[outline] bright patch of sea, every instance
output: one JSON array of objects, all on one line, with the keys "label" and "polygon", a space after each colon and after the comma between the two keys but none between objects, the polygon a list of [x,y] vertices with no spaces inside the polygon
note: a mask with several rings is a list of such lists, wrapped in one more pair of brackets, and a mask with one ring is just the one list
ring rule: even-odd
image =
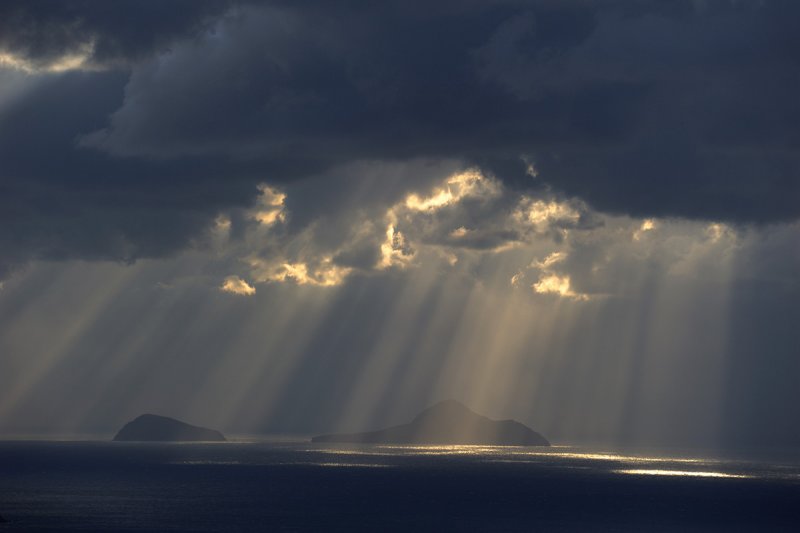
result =
[{"label": "bright patch of sea", "polygon": [[68,530],[96,531],[502,531],[797,531],[800,527],[800,463],[792,461],[761,461],[601,451],[570,447],[408,446],[339,446],[284,442],[172,443],[124,443],[89,441],[4,441],[0,443],[0,515],[8,522],[0,524],[0,531]]}]

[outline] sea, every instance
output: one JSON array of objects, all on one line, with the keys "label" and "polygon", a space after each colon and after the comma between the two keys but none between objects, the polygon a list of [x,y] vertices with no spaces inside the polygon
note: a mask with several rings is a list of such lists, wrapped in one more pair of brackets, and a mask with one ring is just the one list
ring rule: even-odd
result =
[{"label": "sea", "polygon": [[244,440],[221,443],[131,443],[92,441],[0,441],[0,532],[11,531],[368,531],[373,532],[396,531],[554,531],[665,532],[718,531],[731,532],[800,531],[800,461],[786,461],[699,457],[685,454],[639,453],[561,446],[548,448],[476,446],[317,445],[306,442],[271,442]]}]

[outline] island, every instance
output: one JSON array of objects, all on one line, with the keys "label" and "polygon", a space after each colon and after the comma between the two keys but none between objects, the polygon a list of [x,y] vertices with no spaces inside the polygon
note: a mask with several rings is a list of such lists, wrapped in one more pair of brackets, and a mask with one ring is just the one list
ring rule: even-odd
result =
[{"label": "island", "polygon": [[514,420],[493,420],[476,413],[464,405],[454,400],[446,400],[424,410],[409,423],[371,432],[359,433],[322,435],[312,438],[313,443],[371,443],[394,444],[460,444],[514,446],[550,446],[548,440],[532,429]]},{"label": "island", "polygon": [[112,440],[117,441],[225,441],[223,434],[216,430],[195,426],[172,418],[151,414],[143,414],[125,425]]}]

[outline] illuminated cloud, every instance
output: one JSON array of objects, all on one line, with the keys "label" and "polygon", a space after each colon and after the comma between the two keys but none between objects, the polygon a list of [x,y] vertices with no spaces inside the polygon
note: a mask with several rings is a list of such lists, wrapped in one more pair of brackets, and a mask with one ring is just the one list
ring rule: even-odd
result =
[{"label": "illuminated cloud", "polygon": [[59,73],[76,70],[96,70],[100,68],[91,61],[94,51],[94,43],[90,41],[80,46],[73,52],[56,57],[35,61],[26,57],[8,52],[0,51],[0,68],[8,68],[18,70],[30,74]]},{"label": "illuminated cloud", "polygon": [[566,252],[554,252],[550,254],[544,259],[540,261],[535,261],[531,264],[541,269],[548,269],[554,265],[564,261],[567,257]]},{"label": "illuminated cloud", "polygon": [[[531,287],[536,293],[543,294],[554,294],[566,298],[579,301],[585,301],[590,299],[589,294],[577,293],[572,289],[570,276],[566,274],[559,274],[552,271],[553,267],[567,259],[567,254],[564,252],[554,252],[541,261],[535,261],[530,265],[542,271],[538,281],[532,284]],[[512,284],[517,284],[520,279],[514,280],[512,277]]]},{"label": "illuminated cloud", "polygon": [[498,253],[514,247],[522,240],[525,229],[521,228],[509,213],[507,203],[515,194],[504,188],[501,182],[474,169],[454,173],[444,178],[426,194],[411,191],[404,200],[388,208],[386,218],[389,225],[386,238],[382,246],[382,268],[389,265],[408,266],[418,250],[427,249],[439,257],[447,257],[447,263],[453,263],[454,250],[472,250],[484,253]]},{"label": "illuminated cloud", "polygon": [[727,225],[720,223],[710,223],[706,229],[706,234],[712,243],[716,243],[723,239],[730,239],[735,238],[735,232]]},{"label": "illuminated cloud", "polygon": [[280,263],[274,263],[256,258],[250,258],[250,264],[254,278],[257,282],[281,282],[292,281],[299,285],[308,285],[324,287],[340,286],[352,269],[334,264],[331,257],[324,257],[314,264],[300,262],[290,263],[286,262]]},{"label": "illuminated cloud", "polygon": [[450,234],[450,236],[457,239],[465,237],[465,236],[471,231],[466,228],[462,226],[461,226],[453,230]]},{"label": "illuminated cloud", "polygon": [[266,185],[263,184],[258,187],[260,193],[257,202],[257,206],[252,212],[251,217],[267,227],[278,222],[285,222],[286,218],[286,214],[284,210],[284,203],[286,198],[286,194]]},{"label": "illuminated cloud", "polygon": [[567,202],[547,201],[527,197],[523,197],[512,216],[523,226],[530,226],[537,232],[542,233],[554,228],[564,230],[579,224],[581,217],[581,213]]},{"label": "illuminated cloud", "polygon": [[396,231],[394,223],[389,223],[386,230],[386,234],[384,242],[380,244],[381,258],[378,267],[384,269],[391,267],[405,267],[411,264],[415,254],[402,232]]},{"label": "illuminated cloud", "polygon": [[214,222],[214,229],[220,232],[225,233],[229,232],[232,224],[230,218],[224,215],[219,215]]},{"label": "illuminated cloud", "polygon": [[[615,257],[627,257],[640,261],[649,256],[676,249],[677,244],[713,239],[721,231],[712,226],[705,233],[676,240],[674,232],[660,233],[645,246],[640,235],[662,225],[656,220],[606,216],[592,211],[580,201],[559,199],[543,193],[537,197],[505,188],[500,182],[474,169],[450,173],[434,181],[428,192],[410,191],[385,209],[342,211],[326,218],[312,218],[304,224],[289,224],[291,191],[282,191],[265,184],[260,186],[258,202],[246,215],[259,223],[249,228],[231,253],[249,267],[247,274],[258,283],[272,282],[325,287],[341,285],[349,276],[389,270],[424,269],[430,264],[456,270],[470,269],[494,256],[509,256],[504,260],[513,270],[507,274],[512,286],[528,285],[538,294],[552,294],[577,301],[616,292],[613,273]],[[626,232],[639,244],[638,248],[625,247],[620,232]],[[218,219],[216,225],[230,231],[230,219]],[[676,265],[684,255],[672,253],[671,264]],[[534,250],[539,259],[524,258]],[[572,259],[571,249],[575,251],[580,260]],[[591,251],[583,249],[587,243],[593,243]],[[664,248],[664,239],[670,239],[670,247]]]},{"label": "illuminated cloud", "polygon": [[[249,275],[258,282],[292,282],[300,285],[325,286],[339,285],[354,272],[382,271],[391,268],[404,269],[413,266],[420,250],[425,250],[428,258],[435,258],[451,266],[458,262],[458,256],[450,250],[453,245],[479,247],[488,251],[496,251],[517,237],[508,229],[472,231],[466,230],[467,218],[473,215],[476,204],[492,213],[496,201],[503,196],[502,186],[495,180],[486,177],[475,169],[446,174],[426,193],[411,191],[400,200],[387,207],[381,217],[380,210],[337,213],[335,218],[309,220],[305,225],[287,224],[276,227],[277,222],[285,223],[292,214],[287,206],[290,191],[280,191],[268,185],[262,185],[256,206],[248,211],[248,218],[258,221],[259,225],[246,231],[243,241],[234,247],[232,253],[240,256],[250,268]],[[448,229],[455,220],[464,221],[454,230]],[[474,202],[468,207],[461,204],[468,202]],[[501,213],[501,220],[509,218]]]},{"label": "illuminated cloud", "polygon": [[239,295],[249,296],[256,293],[256,289],[245,281],[237,276],[228,276],[220,287],[221,291]]},{"label": "illuminated cloud", "polygon": [[657,226],[655,221],[652,219],[645,219],[637,230],[633,234],[632,239],[638,242],[646,232],[654,230]]},{"label": "illuminated cloud", "polygon": [[560,296],[577,300],[589,300],[589,295],[577,293],[571,289],[571,284],[570,277],[565,275],[560,276],[556,274],[548,274],[541,277],[540,280],[532,285],[534,291],[541,294],[556,294]]},{"label": "illuminated cloud", "polygon": [[714,256],[724,265],[735,251],[735,233],[724,225],[612,216],[595,212],[578,200],[560,199],[544,193],[537,196],[505,188],[501,183],[474,170],[450,172],[425,187],[410,190],[388,206],[371,210],[345,209],[298,224],[289,209],[301,207],[291,190],[280,190],[271,185],[261,184],[256,205],[245,212],[245,218],[255,222],[243,226],[244,232],[236,239],[226,237],[235,231],[231,216],[221,214],[214,223],[214,234],[219,236],[218,252],[232,269],[246,265],[242,275],[259,283],[286,283],[316,287],[340,286],[353,275],[376,275],[386,271],[423,271],[432,267],[463,274],[495,264],[507,269],[506,286],[531,288],[535,294],[552,295],[576,302],[622,295],[627,291],[626,277],[635,277],[645,264],[660,269],[661,275],[686,278],[697,275]]},{"label": "illuminated cloud", "polygon": [[472,169],[454,175],[446,179],[442,186],[434,188],[428,196],[421,196],[416,193],[409,194],[404,203],[406,208],[413,211],[427,211],[436,210],[459,202],[466,198],[474,197],[488,199],[498,196],[500,192],[500,186],[498,182],[487,178],[477,170]]}]

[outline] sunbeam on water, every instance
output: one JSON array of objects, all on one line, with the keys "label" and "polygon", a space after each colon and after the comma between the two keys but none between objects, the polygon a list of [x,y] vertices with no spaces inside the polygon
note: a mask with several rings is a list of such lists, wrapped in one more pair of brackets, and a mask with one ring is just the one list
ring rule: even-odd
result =
[{"label": "sunbeam on water", "polygon": [[479,463],[535,464],[552,468],[583,468],[610,474],[666,476],[731,479],[771,479],[800,480],[800,469],[792,465],[770,464],[739,460],[712,459],[695,457],[680,457],[593,451],[564,446],[541,449],[535,448],[499,446],[464,445],[377,445],[373,446],[331,448],[305,448],[303,452],[314,455],[336,456],[339,465],[354,464],[364,465],[364,456],[373,457],[373,464],[389,465],[394,460],[404,460],[411,457],[422,458],[459,459]]},{"label": "sunbeam on water", "polygon": [[679,476],[684,477],[730,478],[751,478],[752,476],[741,474],[732,474],[720,472],[700,471],[662,470],[664,469],[623,469],[621,470],[614,470],[615,473],[635,475]]},{"label": "sunbeam on water", "polygon": [[750,461],[619,453],[570,447],[546,448],[489,446],[413,446],[391,445],[325,446],[303,442],[233,442],[209,444],[10,441],[0,442],[0,498],[2,515],[18,530],[71,529],[85,531],[133,530],[232,531],[267,528],[308,531],[329,530],[332,523],[343,531],[407,530],[528,531],[537,526],[557,524],[565,531],[643,531],[657,521],[680,530],[701,523],[713,531],[790,531],[800,518],[800,463],[769,464]]}]

